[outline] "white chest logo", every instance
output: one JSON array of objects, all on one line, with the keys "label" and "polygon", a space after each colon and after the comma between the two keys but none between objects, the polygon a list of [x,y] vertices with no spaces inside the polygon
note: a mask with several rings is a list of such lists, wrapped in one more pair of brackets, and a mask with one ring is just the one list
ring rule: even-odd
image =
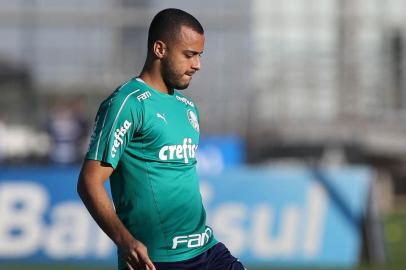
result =
[{"label": "white chest logo", "polygon": [[165,114],[156,113],[156,116],[161,119],[167,124],[166,117],[165,119]]},{"label": "white chest logo", "polygon": [[187,112],[187,116],[189,120],[189,121],[194,129],[198,132],[199,132],[199,126],[198,119],[196,115],[193,111],[189,109]]}]

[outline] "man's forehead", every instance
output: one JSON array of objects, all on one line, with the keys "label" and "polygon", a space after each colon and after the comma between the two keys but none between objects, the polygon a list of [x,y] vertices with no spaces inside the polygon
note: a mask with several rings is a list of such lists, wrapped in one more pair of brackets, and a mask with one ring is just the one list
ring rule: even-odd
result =
[{"label": "man's forehead", "polygon": [[182,25],[179,30],[175,38],[177,42],[189,44],[198,42],[196,43],[204,42],[205,36],[204,38],[204,34],[201,34],[196,31],[190,27]]}]

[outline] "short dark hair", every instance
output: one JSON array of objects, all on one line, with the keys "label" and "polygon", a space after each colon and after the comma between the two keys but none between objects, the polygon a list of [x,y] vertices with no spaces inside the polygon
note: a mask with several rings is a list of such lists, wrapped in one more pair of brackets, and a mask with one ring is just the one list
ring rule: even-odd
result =
[{"label": "short dark hair", "polygon": [[192,15],[182,10],[173,8],[169,8],[163,10],[156,14],[151,23],[149,28],[148,37],[148,49],[151,50],[155,41],[160,40],[167,42],[175,37],[179,33],[181,26],[186,26],[190,28],[200,34],[204,34],[203,28],[199,21]]}]

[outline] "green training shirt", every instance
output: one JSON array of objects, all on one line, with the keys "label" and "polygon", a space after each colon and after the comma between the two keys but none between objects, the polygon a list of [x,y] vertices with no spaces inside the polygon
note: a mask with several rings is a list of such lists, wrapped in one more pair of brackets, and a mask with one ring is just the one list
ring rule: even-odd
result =
[{"label": "green training shirt", "polygon": [[[210,227],[206,226],[206,215],[202,202],[196,168],[196,152],[199,141],[199,119],[197,109],[192,101],[177,91],[172,94],[165,94],[154,89],[138,78],[134,78],[120,87],[102,103],[96,116],[95,125],[86,159],[103,161],[115,168],[110,178],[112,196],[118,216],[134,237],[146,245],[151,260],[157,262],[171,262],[189,259],[205,251],[217,243]],[[121,269],[125,263],[119,259]]]}]

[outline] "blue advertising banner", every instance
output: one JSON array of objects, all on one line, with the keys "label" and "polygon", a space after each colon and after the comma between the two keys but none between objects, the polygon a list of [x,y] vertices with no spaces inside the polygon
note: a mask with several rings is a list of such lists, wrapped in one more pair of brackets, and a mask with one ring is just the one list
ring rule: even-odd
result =
[{"label": "blue advertising banner", "polygon": [[198,163],[198,172],[202,174],[218,174],[222,173],[225,169],[234,167],[239,166],[245,162],[245,146],[243,141],[240,137],[233,135],[226,136],[215,136],[203,137],[200,141],[199,145],[199,149],[197,153]]},{"label": "blue advertising banner", "polygon": [[364,168],[344,168],[319,171],[314,169],[293,167],[272,168],[246,168],[226,172],[219,177],[202,177],[202,184],[201,188],[206,208],[210,218],[209,223],[213,226],[216,237],[227,244],[230,250],[244,262],[251,265],[304,266],[324,266],[345,267],[354,266],[358,261],[361,244],[361,221],[366,210],[369,188],[372,178],[371,172]]},{"label": "blue advertising banner", "polygon": [[0,174],[0,260],[33,261],[41,262],[59,260],[76,260],[83,261],[107,262],[111,264],[115,263],[115,250],[111,242],[107,237],[97,226],[81,202],[76,192],[76,183],[80,168],[76,167],[51,167],[49,168],[2,168]]},{"label": "blue advertising banner", "polygon": [[[352,266],[358,262],[361,243],[360,222],[365,212],[368,193],[373,174],[366,168],[346,168],[318,171],[305,168],[278,167],[270,168],[250,168],[227,170],[217,176],[209,175],[201,177],[201,188],[210,224],[214,229],[215,236],[226,244],[235,255],[248,265],[317,266]],[[116,265],[115,247],[93,221],[80,201],[76,193],[76,181],[79,171],[79,167],[53,167],[49,168],[1,168],[0,175],[0,262],[20,261],[32,262],[57,261],[71,261]]]}]

